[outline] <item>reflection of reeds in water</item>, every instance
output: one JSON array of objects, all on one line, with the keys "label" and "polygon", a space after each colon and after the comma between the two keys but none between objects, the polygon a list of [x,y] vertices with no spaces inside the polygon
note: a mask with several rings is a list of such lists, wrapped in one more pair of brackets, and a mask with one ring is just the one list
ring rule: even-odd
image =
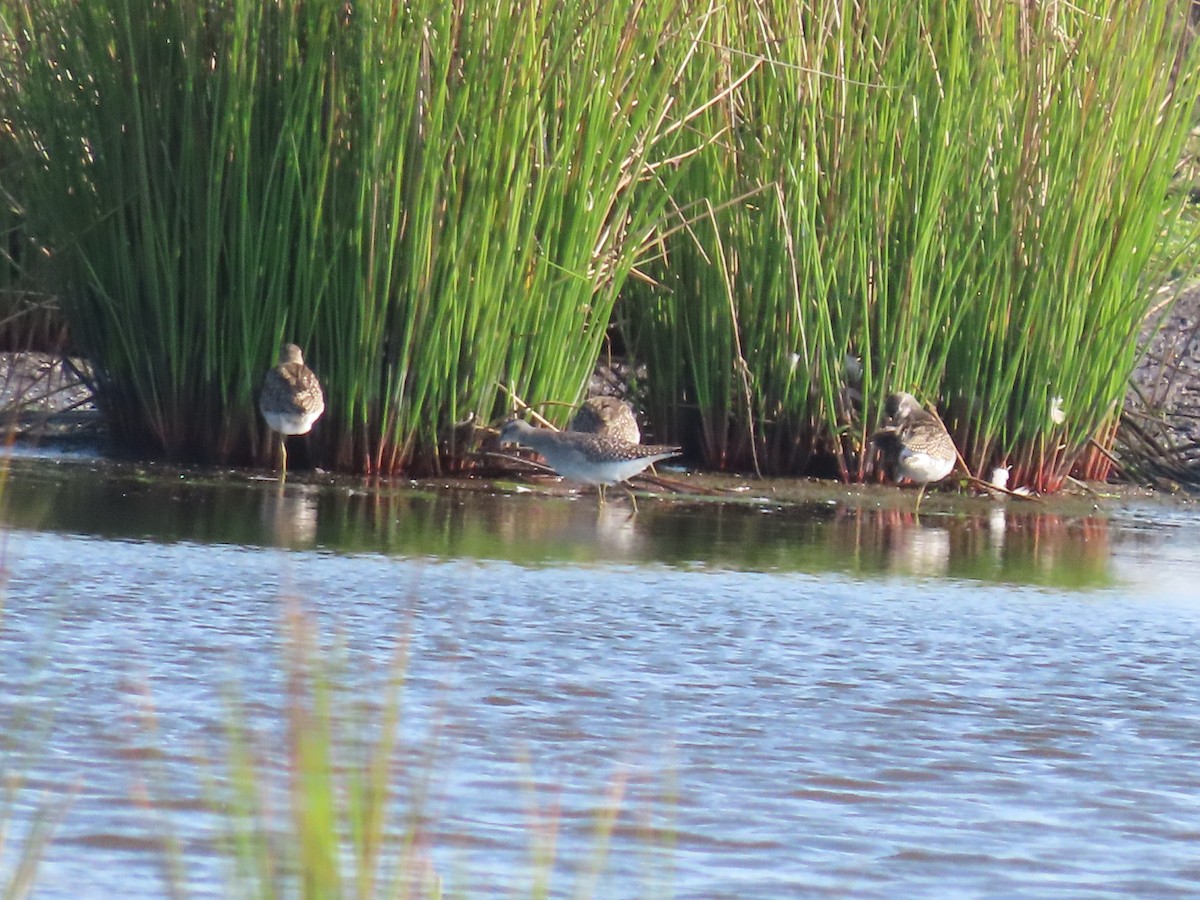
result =
[{"label": "reflection of reeds in water", "polygon": [[1005,532],[1004,559],[1027,567],[1026,571],[1034,571],[1058,583],[1067,583],[1078,586],[1109,582],[1111,551],[1108,520],[1099,516],[1081,517],[1049,514],[1015,517],[1011,513]]},{"label": "reflection of reeds in water", "polygon": [[625,561],[654,552],[645,548],[645,541],[655,537],[658,517],[670,514],[670,503],[648,503],[636,517],[623,497],[598,508],[592,496],[572,496],[568,487],[540,483],[536,489],[504,496],[412,489],[331,490],[321,495],[320,526],[323,545],[348,550],[366,550],[410,556],[497,558],[529,560]]},{"label": "reflection of reeds in water", "polygon": [[826,538],[844,560],[853,560],[855,571],[889,571],[912,576],[945,576],[1077,586],[1108,584],[1110,551],[1107,520],[1101,517],[1019,512],[1006,505],[994,505],[966,515],[921,517],[896,509],[840,509]]}]

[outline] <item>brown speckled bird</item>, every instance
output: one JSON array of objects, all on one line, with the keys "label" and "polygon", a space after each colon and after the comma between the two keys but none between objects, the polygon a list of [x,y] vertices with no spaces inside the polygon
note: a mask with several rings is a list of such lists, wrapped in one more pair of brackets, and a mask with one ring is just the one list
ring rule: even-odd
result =
[{"label": "brown speckled bird", "polygon": [[567,431],[559,432],[534,427],[524,420],[512,419],[503,426],[500,436],[501,444],[515,443],[533,450],[542,456],[549,467],[566,479],[597,486],[601,504],[605,500],[604,490],[606,486],[623,482],[640,473],[656,461],[679,455],[680,447],[661,445],[642,445],[606,436]]},{"label": "brown speckled bird", "polygon": [[957,452],[952,439],[940,420],[922,407],[913,395],[905,392],[897,392],[888,397],[885,408],[886,417],[883,426],[872,436],[871,441],[880,451],[891,468],[892,477],[909,479],[920,484],[915,510],[918,510],[928,484],[940,481],[951,473],[957,460]]},{"label": "brown speckled bird", "polygon": [[296,344],[285,344],[281,349],[279,365],[267,372],[262,385],[259,401],[259,409],[270,428],[279,434],[282,465],[281,480],[285,479],[287,465],[286,436],[307,433],[324,411],[325,406],[322,388],[316,375],[304,363],[301,349]]},{"label": "brown speckled bird", "polygon": [[633,411],[626,403],[615,397],[609,396],[595,396],[587,399],[580,407],[574,416],[569,426],[570,431],[610,437],[633,444],[638,444],[641,439],[640,429]]}]

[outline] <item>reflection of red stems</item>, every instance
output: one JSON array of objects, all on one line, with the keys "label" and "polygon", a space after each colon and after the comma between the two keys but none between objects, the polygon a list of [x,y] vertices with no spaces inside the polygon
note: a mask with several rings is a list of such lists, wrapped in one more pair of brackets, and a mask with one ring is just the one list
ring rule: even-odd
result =
[{"label": "reflection of red stems", "polygon": [[972,512],[932,526],[923,525],[912,512],[896,508],[838,510],[827,535],[831,559],[838,559],[838,565],[869,572],[888,568],[911,573],[925,566],[926,572],[978,572],[986,578],[1032,578],[1037,581],[1051,575],[1072,582],[1104,583],[1111,552],[1108,521],[1102,517],[1084,517],[1040,512],[1027,505],[999,504],[980,514]]}]

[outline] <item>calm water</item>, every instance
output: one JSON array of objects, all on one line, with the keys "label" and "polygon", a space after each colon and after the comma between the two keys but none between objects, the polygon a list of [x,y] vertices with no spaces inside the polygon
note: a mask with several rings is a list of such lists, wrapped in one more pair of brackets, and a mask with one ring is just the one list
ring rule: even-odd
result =
[{"label": "calm water", "polygon": [[[288,610],[303,609],[321,630],[358,735],[370,734],[399,641],[408,635],[403,727],[394,782],[400,830],[419,809],[418,861],[466,896],[527,895],[539,876],[533,851],[556,833],[552,896],[649,897],[1196,895],[1200,890],[1200,573],[1200,513],[1188,506],[1102,501],[1051,514],[1023,506],[935,503],[918,521],[894,506],[894,492],[835,492],[808,506],[643,502],[635,520],[617,503],[598,516],[593,501],[522,493],[290,483],[281,496],[272,482],[49,460],[16,461],[4,492],[6,586],[0,632],[0,764],[25,780],[10,809],[10,844],[0,850],[0,878],[35,810],[71,799],[40,868],[35,897],[166,897],[164,834],[178,839],[187,896],[228,896],[231,874],[218,845],[222,821],[207,810],[219,787],[234,696],[244,704],[267,772],[283,777],[287,683],[281,655]],[[597,816],[619,809],[607,854],[596,831]]]}]

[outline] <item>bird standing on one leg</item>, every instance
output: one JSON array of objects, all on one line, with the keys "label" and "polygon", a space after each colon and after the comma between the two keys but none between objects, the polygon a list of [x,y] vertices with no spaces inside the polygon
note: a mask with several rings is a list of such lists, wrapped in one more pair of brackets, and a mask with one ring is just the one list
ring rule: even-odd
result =
[{"label": "bird standing on one leg", "polygon": [[957,460],[957,452],[952,439],[940,419],[923,408],[913,395],[905,392],[897,392],[888,397],[885,408],[886,415],[885,424],[872,436],[871,441],[881,452],[890,464],[893,478],[907,478],[920,484],[916,505],[914,512],[918,510],[928,484],[940,481],[951,473]]},{"label": "bird standing on one leg", "polygon": [[[503,426],[500,436],[501,444],[516,443],[535,451],[543,457],[549,467],[566,479],[597,486],[601,505],[604,501],[604,488],[608,485],[622,483],[643,471],[656,461],[679,455],[682,448],[663,445],[642,445],[606,436],[576,432],[559,432],[534,427],[524,420],[512,419]],[[636,513],[636,500],[632,505]]]},{"label": "bird standing on one leg", "polygon": [[281,481],[286,479],[287,460],[286,439],[287,435],[308,433],[325,408],[323,392],[318,378],[304,363],[301,349],[297,345],[288,343],[281,348],[279,365],[268,371],[264,379],[259,400],[259,409],[270,428],[279,434],[282,465]]}]

